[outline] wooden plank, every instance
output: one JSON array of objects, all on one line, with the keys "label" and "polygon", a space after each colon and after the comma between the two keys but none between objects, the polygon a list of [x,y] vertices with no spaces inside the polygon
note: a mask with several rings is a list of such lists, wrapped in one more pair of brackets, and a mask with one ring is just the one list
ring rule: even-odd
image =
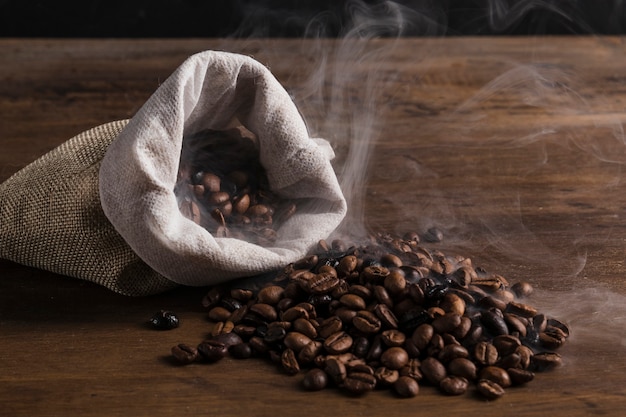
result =
[{"label": "wooden plank", "polygon": [[[488,403],[471,394],[450,398],[425,385],[417,398],[402,401],[386,391],[376,391],[362,398],[345,397],[333,390],[310,394],[299,390],[298,377],[286,377],[274,365],[255,360],[239,361],[228,359],[214,365],[174,366],[168,358],[170,346],[180,342],[198,343],[209,329],[200,301],[205,289],[182,288],[166,294],[144,298],[127,298],[91,284],[0,260],[0,327],[2,331],[0,358],[0,405],[7,415],[179,415],[209,413],[224,415],[305,415],[337,414],[375,416],[393,414],[440,415],[443,409],[448,414],[581,416],[591,414],[620,415],[626,403],[624,344],[625,293],[624,184],[623,180],[626,60],[625,46],[620,38],[573,37],[517,38],[380,39],[366,43],[328,40],[48,40],[0,39],[0,182],[73,135],[102,123],[131,117],[156,88],[189,55],[209,48],[249,54],[266,64],[291,93],[315,136],[328,138],[337,148],[336,170],[342,175],[348,161],[347,148],[355,143],[365,145],[371,160],[356,160],[349,226],[396,232],[439,226],[446,232],[441,251],[465,255],[511,281],[528,280],[538,288],[532,303],[571,324],[573,336],[562,352],[566,366],[540,375],[530,385],[509,390],[503,399]],[[184,325],[172,332],[155,332],[143,326],[149,315],[163,307],[179,313]]]}]

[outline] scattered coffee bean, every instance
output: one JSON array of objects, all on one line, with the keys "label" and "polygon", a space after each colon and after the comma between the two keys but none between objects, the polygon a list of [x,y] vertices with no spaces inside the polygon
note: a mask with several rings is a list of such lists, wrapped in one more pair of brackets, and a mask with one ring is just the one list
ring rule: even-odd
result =
[{"label": "scattered coffee bean", "polygon": [[400,376],[393,384],[393,389],[400,397],[409,398],[417,396],[419,392],[419,386],[418,382],[414,379],[408,376]]},{"label": "scattered coffee bean", "polygon": [[[194,348],[181,344],[172,348],[172,354],[178,363],[213,362],[229,354],[236,358],[263,357],[274,362],[289,375],[304,373],[302,385],[305,390],[321,390],[330,384],[352,395],[362,395],[378,387],[391,389],[401,397],[413,397],[419,392],[419,384],[429,384],[449,395],[463,395],[473,383],[482,396],[491,400],[501,397],[509,386],[527,384],[534,379],[536,373],[561,365],[561,356],[554,351],[566,343],[570,333],[565,323],[541,313],[534,307],[518,299],[529,295],[533,288],[527,283],[510,286],[505,278],[474,266],[469,258],[446,256],[438,251],[430,251],[413,239],[405,240],[386,235],[374,235],[370,243],[360,246],[337,240],[329,243],[322,240],[313,253],[279,271],[271,283],[255,291],[239,288],[212,288],[201,301],[209,311],[211,337]],[[204,187],[214,187],[217,180],[207,175]],[[265,209],[257,206],[253,211],[260,213]]]},{"label": "scattered coffee bean", "polygon": [[178,318],[176,314],[172,312],[164,310],[161,310],[153,315],[150,319],[149,323],[154,329],[161,330],[170,330],[178,327],[180,323]]}]

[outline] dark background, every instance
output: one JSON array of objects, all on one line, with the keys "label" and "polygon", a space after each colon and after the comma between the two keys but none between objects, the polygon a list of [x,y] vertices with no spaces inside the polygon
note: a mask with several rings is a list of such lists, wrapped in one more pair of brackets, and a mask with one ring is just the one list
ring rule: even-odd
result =
[{"label": "dark background", "polygon": [[366,0],[343,1],[331,0],[213,0],[94,0],[70,1],[0,0],[0,36],[7,37],[283,37],[321,36],[326,37],[344,36],[352,29],[373,31],[376,36],[538,35],[546,34],[622,34],[626,27],[624,0],[400,0],[393,2]]}]

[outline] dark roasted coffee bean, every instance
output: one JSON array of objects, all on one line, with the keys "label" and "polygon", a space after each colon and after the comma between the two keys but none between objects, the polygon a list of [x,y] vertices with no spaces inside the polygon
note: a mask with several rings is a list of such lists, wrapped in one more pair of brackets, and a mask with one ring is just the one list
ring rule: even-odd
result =
[{"label": "dark roasted coffee bean", "polygon": [[317,330],[319,336],[324,339],[328,338],[332,334],[339,332],[343,327],[343,323],[341,319],[337,316],[331,316],[321,322]]},{"label": "dark roasted coffee bean", "polygon": [[288,332],[282,327],[278,326],[273,326],[269,327],[263,336],[263,341],[268,344],[272,345],[283,342]]},{"label": "dark roasted coffee bean", "polygon": [[374,375],[368,373],[356,372],[348,373],[342,385],[343,388],[352,394],[361,395],[373,390],[376,385],[376,379]]},{"label": "dark roasted coffee bean", "polygon": [[208,316],[211,321],[217,322],[222,321],[229,320],[231,315],[231,311],[223,307],[219,306],[216,306],[209,310]]},{"label": "dark roasted coffee bean", "polygon": [[531,359],[531,366],[532,370],[539,372],[550,370],[561,365],[562,361],[561,357],[558,353],[552,352],[541,352],[533,355]]},{"label": "dark roasted coffee bean", "polygon": [[508,334],[508,328],[505,321],[503,317],[495,312],[500,311],[496,309],[492,309],[483,312],[480,317],[480,321],[489,332],[494,335],[504,335]]},{"label": "dark roasted coffee bean", "polygon": [[389,347],[398,346],[403,346],[405,342],[406,338],[405,334],[397,330],[386,330],[381,333],[381,338],[384,344]]},{"label": "dark roasted coffee bean", "polygon": [[171,348],[172,355],[178,363],[184,364],[188,364],[194,362],[198,359],[198,351],[196,348],[186,344],[179,344]]},{"label": "dark roasted coffee bean", "polygon": [[453,330],[461,324],[461,316],[457,313],[447,313],[442,316],[435,318],[432,322],[432,326],[435,332],[440,334],[452,332]]},{"label": "dark roasted coffee bean", "polygon": [[467,349],[461,345],[453,344],[446,344],[440,351],[438,355],[438,360],[444,364],[446,364],[455,359],[460,358],[469,358],[469,353]]},{"label": "dark roasted coffee bean", "polygon": [[365,358],[369,350],[370,346],[370,342],[368,338],[362,336],[360,337],[356,337],[353,341],[352,351],[354,355],[361,358]]},{"label": "dark roasted coffee bean", "polygon": [[352,325],[361,332],[365,334],[373,334],[378,332],[381,328],[382,323],[375,314],[370,312],[366,310],[360,310],[357,314],[352,320]]},{"label": "dark roasted coffee bean", "polygon": [[447,367],[449,374],[463,377],[468,380],[472,381],[476,379],[477,373],[476,365],[470,359],[461,357],[454,359],[448,363]]},{"label": "dark roasted coffee bean", "polygon": [[515,294],[517,297],[524,298],[528,297],[532,294],[533,290],[533,288],[531,284],[527,282],[519,282],[512,285],[511,289]]},{"label": "dark roasted coffee bean", "polygon": [[421,369],[421,363],[419,359],[415,358],[410,358],[406,365],[405,365],[399,369],[399,376],[408,376],[414,379],[418,382],[422,380],[423,376]]},{"label": "dark roasted coffee bean", "polygon": [[399,325],[398,327],[406,333],[410,333],[419,326],[423,324],[431,321],[431,318],[427,311],[421,308],[416,308],[405,313],[399,317]]},{"label": "dark roasted coffee bean", "polygon": [[419,386],[418,382],[411,378],[407,376],[400,376],[393,384],[393,388],[397,395],[404,398],[411,398],[417,396],[419,392]]},{"label": "dark roasted coffee bean", "polygon": [[330,358],[325,360],[324,366],[324,370],[335,384],[340,385],[343,383],[347,375],[345,364],[338,359],[334,358]]},{"label": "dark roasted coffee bean", "polygon": [[156,313],[150,318],[149,323],[152,328],[159,330],[169,330],[177,328],[180,325],[179,320],[176,314],[172,312],[164,310],[160,310],[160,311]]},{"label": "dark roasted coffee bean", "polygon": [[535,375],[533,372],[527,370],[516,368],[511,368],[506,371],[510,377],[511,381],[513,385],[520,385],[525,384],[533,380]]},{"label": "dark roasted coffee bean", "polygon": [[501,357],[514,353],[521,344],[519,338],[509,335],[500,335],[493,338],[492,343],[498,352]]},{"label": "dark roasted coffee bean", "polygon": [[352,337],[344,331],[340,331],[333,334],[326,338],[323,343],[324,348],[328,353],[333,354],[338,354],[347,352],[351,349],[353,341]]},{"label": "dark roasted coffee bean", "polygon": [[252,349],[248,343],[241,343],[236,345],[232,345],[228,350],[229,354],[233,357],[237,359],[247,359],[252,357]]},{"label": "dark roasted coffee bean", "polygon": [[508,303],[506,311],[510,313],[518,315],[524,317],[532,317],[536,316],[538,312],[537,309],[527,304],[512,301]]},{"label": "dark roasted coffee bean", "polygon": [[398,321],[395,315],[389,307],[384,304],[379,303],[375,306],[373,311],[376,316],[381,320],[381,324],[386,328],[391,329],[398,329]]},{"label": "dark roasted coffee bean", "polygon": [[427,380],[433,385],[438,386],[441,380],[447,376],[447,372],[445,366],[439,361],[433,357],[428,357],[421,361],[421,369],[422,373]]},{"label": "dark roasted coffee bean", "polygon": [[374,375],[377,381],[377,386],[389,386],[394,384],[398,380],[399,376],[399,371],[391,369],[382,366],[375,369]]},{"label": "dark roasted coffee bean", "polygon": [[416,328],[412,334],[411,338],[417,347],[420,351],[424,351],[431,341],[434,334],[434,328],[429,324],[425,323]]},{"label": "dark roasted coffee bean", "polygon": [[493,366],[487,366],[482,368],[478,376],[480,380],[490,380],[496,383],[503,388],[508,388],[511,384],[511,379],[506,370],[499,367]]},{"label": "dark roasted coffee bean", "polygon": [[409,360],[409,357],[407,353],[403,348],[399,347],[390,347],[381,354],[380,360],[383,365],[384,366],[390,369],[399,369],[407,364]]},{"label": "dark roasted coffee bean", "polygon": [[474,349],[474,357],[477,363],[481,365],[493,365],[497,362],[498,356],[498,351],[493,344],[486,342],[479,342]]},{"label": "dark roasted coffee bean", "polygon": [[233,332],[229,332],[227,333],[221,333],[212,337],[212,339],[225,344],[227,348],[229,348],[234,345],[239,344],[243,342],[242,338],[237,334]]},{"label": "dark roasted coffee bean", "polygon": [[298,354],[298,358],[299,362],[303,364],[307,364],[313,362],[318,355],[322,352],[323,346],[322,341],[313,340],[302,348]]},{"label": "dark roasted coffee bean", "polygon": [[280,286],[276,285],[269,285],[259,290],[257,294],[257,300],[259,303],[263,303],[271,305],[277,305],[280,300],[281,300],[284,293],[284,288]]},{"label": "dark roasted coffee bean", "polygon": [[465,393],[469,385],[468,380],[463,377],[457,376],[448,376],[441,380],[439,384],[440,390],[446,394],[451,395],[461,395]]},{"label": "dark roasted coffee bean", "polygon": [[201,358],[209,362],[215,362],[224,358],[228,353],[228,347],[223,343],[218,341],[212,340],[206,340],[198,345],[197,349],[199,353]]},{"label": "dark roasted coffee bean", "polygon": [[316,338],[319,335],[315,327],[311,321],[303,318],[298,318],[293,323],[293,330],[301,333],[312,339]]},{"label": "dark roasted coffee bean", "polygon": [[432,227],[427,230],[423,237],[425,241],[433,243],[437,243],[442,241],[444,237],[442,230],[436,227]]},{"label": "dark roasted coffee bean", "polygon": [[494,400],[500,398],[505,394],[505,389],[495,382],[488,380],[479,380],[477,384],[477,389],[480,394],[489,400]]},{"label": "dark roasted coffee bean", "polygon": [[281,357],[281,365],[285,372],[289,375],[294,375],[300,372],[300,367],[295,354],[292,349],[287,348],[282,352]]},{"label": "dark roasted coffee bean", "polygon": [[329,378],[327,374],[321,369],[317,368],[313,368],[306,373],[302,381],[302,384],[305,390],[310,391],[318,391],[323,389],[327,387]]}]

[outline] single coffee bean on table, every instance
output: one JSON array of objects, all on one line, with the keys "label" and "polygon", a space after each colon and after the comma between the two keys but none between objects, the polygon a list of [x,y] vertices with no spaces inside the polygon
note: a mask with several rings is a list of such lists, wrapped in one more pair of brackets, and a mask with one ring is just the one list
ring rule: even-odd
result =
[{"label": "single coffee bean on table", "polygon": [[[182,343],[172,348],[172,357],[181,364],[216,362],[229,354],[237,359],[264,358],[275,362],[285,375],[302,375],[301,385],[305,390],[316,391],[331,387],[352,395],[364,395],[374,390],[387,389],[401,399],[417,396],[421,385],[435,386],[442,394],[458,396],[471,390],[491,401],[502,397],[508,387],[529,384],[536,374],[562,365],[561,355],[554,351],[565,343],[571,332],[565,323],[538,311],[530,302],[533,287],[527,282],[510,284],[504,277],[474,265],[470,258],[449,256],[421,244],[416,233],[407,233],[401,238],[386,234],[372,235],[367,242],[351,244],[343,241],[320,241],[313,253],[275,273],[272,280],[254,291],[231,284],[211,288],[202,300],[210,321],[209,337],[194,348]],[[215,188],[216,178],[208,178],[206,183]]]}]

